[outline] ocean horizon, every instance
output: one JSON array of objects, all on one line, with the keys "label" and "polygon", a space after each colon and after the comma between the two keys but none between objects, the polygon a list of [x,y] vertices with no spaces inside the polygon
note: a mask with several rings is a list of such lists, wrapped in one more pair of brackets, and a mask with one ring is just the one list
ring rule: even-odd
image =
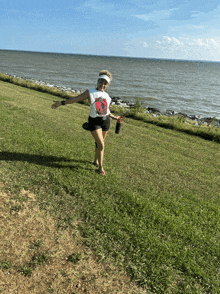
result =
[{"label": "ocean horizon", "polygon": [[0,51],[5,51],[18,52],[33,53],[37,53],[54,54],[73,55],[89,56],[102,57],[107,57],[124,58],[139,59],[158,60],[175,61],[192,62],[213,63],[220,63],[220,61],[208,60],[202,60],[184,59],[180,59],[162,58],[142,57],[123,56],[111,55],[105,55],[87,54],[77,53],[63,52],[41,51],[23,50],[9,49],[0,49]]}]

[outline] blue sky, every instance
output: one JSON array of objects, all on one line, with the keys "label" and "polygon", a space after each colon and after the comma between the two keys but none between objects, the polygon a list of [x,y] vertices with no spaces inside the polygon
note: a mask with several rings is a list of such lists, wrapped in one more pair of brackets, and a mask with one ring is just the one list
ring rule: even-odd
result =
[{"label": "blue sky", "polygon": [[19,0],[0,0],[0,49],[20,50],[50,52],[119,56],[176,59],[220,61],[220,2],[215,0],[210,1],[206,0],[164,0],[160,1],[154,0],[145,1],[139,0],[61,0],[39,0],[35,1]]}]

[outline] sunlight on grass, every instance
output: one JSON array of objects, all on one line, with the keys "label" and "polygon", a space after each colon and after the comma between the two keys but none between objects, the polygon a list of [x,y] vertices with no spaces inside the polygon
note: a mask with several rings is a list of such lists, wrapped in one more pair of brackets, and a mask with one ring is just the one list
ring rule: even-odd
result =
[{"label": "sunlight on grass", "polygon": [[[36,200],[40,208],[47,211],[56,219],[58,228],[74,229],[75,220],[80,221],[80,232],[85,244],[93,249],[100,261],[116,265],[126,270],[137,284],[150,293],[218,293],[219,289],[220,232],[219,213],[220,148],[216,134],[215,141],[202,139],[192,125],[187,132],[184,122],[167,120],[166,125],[149,116],[141,117],[136,113],[134,119],[130,116],[124,121],[119,135],[114,134],[115,122],[113,121],[106,142],[104,164],[107,176],[103,178],[96,173],[95,168],[91,163],[94,155],[94,142],[90,133],[83,130],[81,124],[87,120],[89,110],[86,105],[76,104],[54,110],[50,108],[54,97],[48,94],[38,92],[6,83],[0,82],[1,125],[0,156],[1,165],[0,176],[6,192],[18,195],[22,188],[36,194]],[[18,213],[22,209],[17,202],[13,209],[13,213]],[[206,128],[205,133],[220,132]],[[76,256],[71,252],[67,256]],[[3,263],[7,266],[8,259]],[[113,111],[120,111],[116,107]]]}]

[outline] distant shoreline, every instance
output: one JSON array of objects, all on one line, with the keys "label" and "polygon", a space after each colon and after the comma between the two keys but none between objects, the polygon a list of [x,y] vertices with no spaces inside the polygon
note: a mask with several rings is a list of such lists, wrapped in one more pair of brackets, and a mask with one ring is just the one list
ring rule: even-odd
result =
[{"label": "distant shoreline", "polygon": [[88,54],[76,53],[71,53],[65,52],[67,53],[59,52],[41,51],[31,51],[25,50],[7,49],[0,49],[0,51],[14,52],[18,52],[43,54],[52,54],[69,55],[84,56],[95,57],[114,58],[134,59],[151,60],[159,60],[171,62],[185,62],[204,63],[220,63],[220,61],[206,60],[199,60],[181,59],[176,59],[162,58],[144,57],[123,56],[105,55]]}]

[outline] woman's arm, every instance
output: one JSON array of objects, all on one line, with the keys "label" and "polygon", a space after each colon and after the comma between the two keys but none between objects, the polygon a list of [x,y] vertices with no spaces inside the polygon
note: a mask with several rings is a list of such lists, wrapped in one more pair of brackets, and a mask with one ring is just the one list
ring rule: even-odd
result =
[{"label": "woman's arm", "polygon": [[70,104],[75,103],[81,101],[83,101],[90,98],[89,93],[89,92],[87,89],[86,91],[79,95],[75,97],[70,98],[66,100],[60,101],[55,101],[55,103],[50,107],[53,109],[54,109],[62,105]]},{"label": "woman's arm", "polygon": [[111,113],[109,114],[112,119],[116,119],[116,120],[120,119],[120,116],[115,116]]}]

